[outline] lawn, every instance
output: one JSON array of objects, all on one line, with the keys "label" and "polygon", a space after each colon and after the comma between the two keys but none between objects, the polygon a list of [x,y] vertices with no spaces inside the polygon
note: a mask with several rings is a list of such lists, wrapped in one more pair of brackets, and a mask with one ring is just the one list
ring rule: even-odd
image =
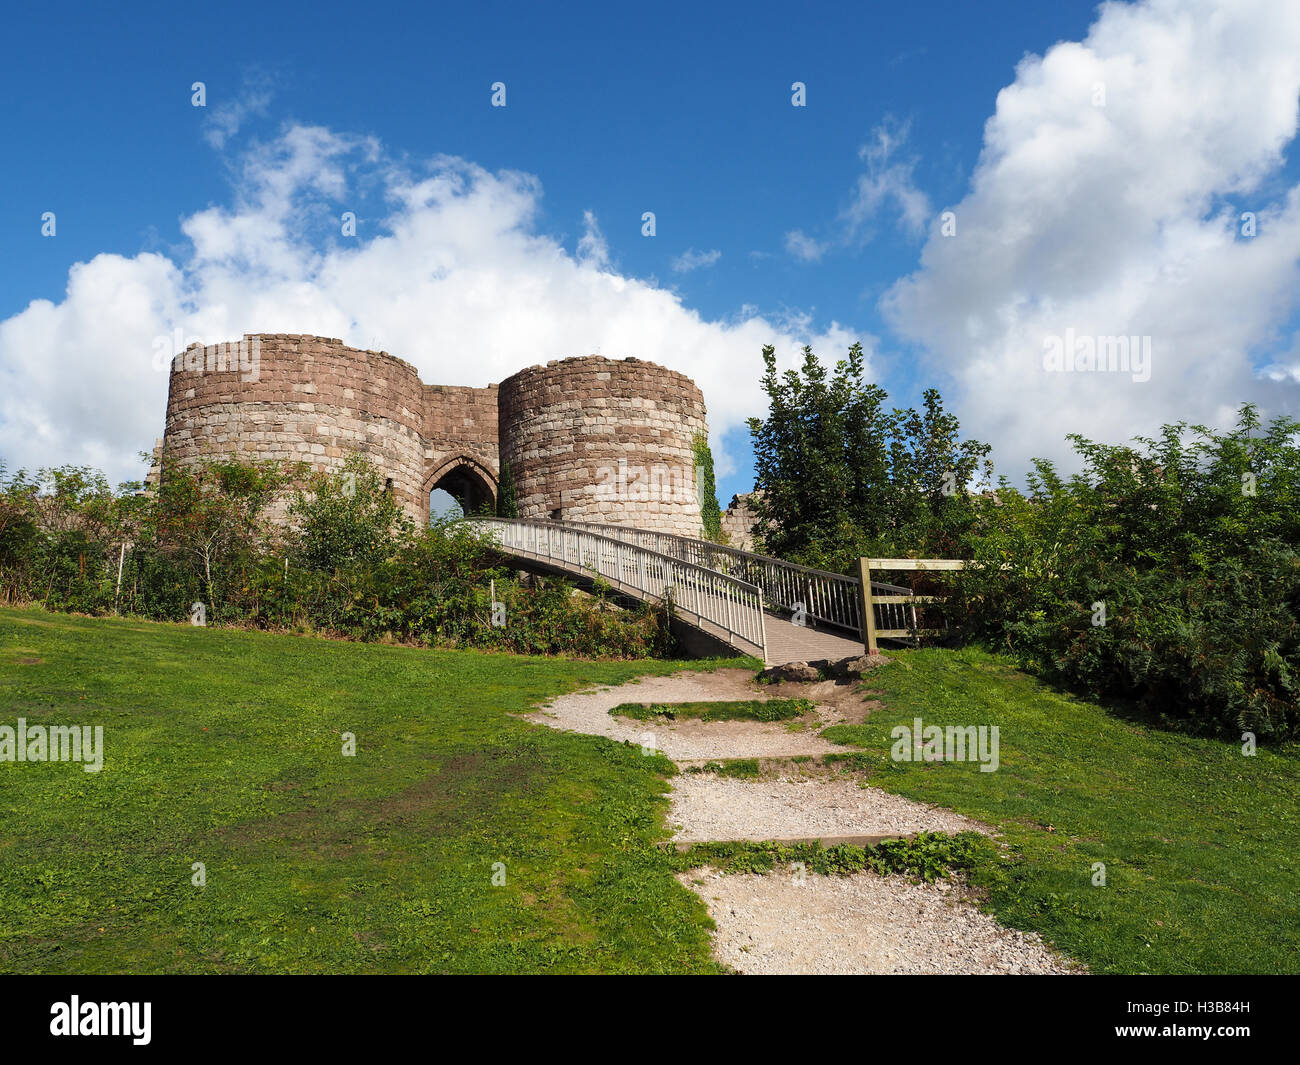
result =
[{"label": "lawn", "polygon": [[[0,724],[103,725],[104,768],[89,774],[73,763],[0,763],[0,972],[711,972],[706,912],[670,875],[681,859],[659,849],[667,761],[629,746],[528,725],[510,714],[562,691],[701,663],[603,663],[391,647],[0,609]],[[1300,964],[1300,749],[1263,749],[1246,758],[1237,744],[1166,733],[1053,690],[983,651],[899,651],[866,684],[885,705],[863,724],[835,726],[825,735],[847,746],[837,761],[893,792],[948,807],[998,826],[1008,847],[1002,860],[979,848],[957,855],[1003,922],[1042,934],[1097,972],[1297,972]],[[998,725],[1000,768],[981,773],[977,763],[894,763],[890,730],[919,716],[926,725]],[[344,732],[356,735],[356,756],[342,755]],[[1096,862],[1105,863],[1106,886],[1093,886]],[[205,886],[191,882],[203,862]]]},{"label": "lawn", "polygon": [[[582,685],[674,670],[682,663],[603,663],[402,648],[119,620],[100,620],[0,609],[0,724],[104,725],[103,771],[89,774],[75,763],[0,763],[0,972],[711,972],[707,919],[700,902],[673,880],[667,856],[657,848],[668,763],[632,747],[532,726],[509,715],[542,698]],[[347,732],[356,735],[356,756],[341,754]],[[194,863],[203,863],[206,884],[196,887]]]},{"label": "lawn", "polygon": [[[871,783],[905,796],[945,806],[1001,828],[1014,860],[978,866],[972,878],[988,892],[990,907],[1005,923],[1042,932],[1063,950],[1102,973],[1294,973],[1300,970],[1300,748],[1260,749],[1245,757],[1240,744],[1164,732],[1048,688],[997,657],[972,650],[898,652],[893,663],[869,675],[867,685],[886,706],[864,724],[835,726],[825,736],[866,748]],[[1000,730],[1000,768],[981,773],[976,762],[894,762],[889,756],[892,728],[920,717],[925,725],[997,725]],[[1093,885],[1096,862],[1105,865],[1105,886]]]}]

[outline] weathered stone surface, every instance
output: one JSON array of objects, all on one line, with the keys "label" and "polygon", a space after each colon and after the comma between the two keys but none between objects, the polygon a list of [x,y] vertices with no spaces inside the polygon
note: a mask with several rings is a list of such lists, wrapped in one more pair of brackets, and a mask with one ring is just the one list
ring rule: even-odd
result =
[{"label": "weathered stone surface", "polygon": [[722,532],[727,536],[727,542],[732,546],[744,550],[755,550],[754,529],[757,519],[753,509],[753,493],[734,495],[729,506],[720,515]]},{"label": "weathered stone surface", "polygon": [[557,514],[565,520],[605,522],[698,537],[701,528],[692,443],[695,433],[707,434],[704,401],[699,389],[685,376],[634,358],[616,361],[597,356],[561,360],[525,370],[503,381],[498,392],[501,458],[509,464],[515,483],[520,517],[548,520]]},{"label": "weathered stone surface", "polygon": [[336,339],[290,334],[246,335],[244,345],[258,344],[255,372],[232,351],[234,344],[191,348],[173,361],[161,457],[182,465],[236,454],[242,458],[302,462],[317,472],[339,471],[351,452],[360,451],[382,470],[409,517],[427,522],[429,494],[435,486],[468,488],[477,499],[496,499],[502,456],[510,462],[521,517],[607,522],[688,535],[700,534],[692,438],[708,431],[702,394],[687,377],[645,361],[591,356],[551,361],[484,388],[422,384],[415,367],[386,353],[353,349]]},{"label": "weathered stone surface", "polygon": [[871,655],[863,655],[842,660],[831,665],[831,676],[860,676],[890,662],[891,659],[881,654]]},{"label": "weathered stone surface", "polygon": [[858,677],[891,661],[883,655],[864,655],[833,661],[815,663],[827,677],[841,679]]}]

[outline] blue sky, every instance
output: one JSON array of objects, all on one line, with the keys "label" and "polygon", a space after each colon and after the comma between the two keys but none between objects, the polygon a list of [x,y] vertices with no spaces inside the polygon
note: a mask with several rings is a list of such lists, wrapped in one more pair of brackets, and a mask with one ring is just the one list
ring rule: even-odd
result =
[{"label": "blue sky", "polygon": [[[483,384],[528,363],[590,351],[655,358],[698,378],[710,407],[725,499],[751,485],[744,415],[761,413],[758,343],[772,338],[787,358],[806,340],[830,359],[853,337],[868,343],[872,373],[904,405],[937,383],[972,433],[992,441],[1001,468],[1019,474],[1030,454],[1060,455],[1065,431],[1115,438],[1177,416],[1212,421],[1246,397],[1294,412],[1296,208],[1287,198],[1300,179],[1288,149],[1295,133],[1294,17],[1240,3],[1241,32],[1205,29],[1212,0],[1165,1],[1099,16],[1093,3],[751,5],[313,5],[46,5],[8,15],[11,50],[1,74],[0,137],[9,150],[0,192],[0,453],[11,466],[89,460],[128,477],[130,456],[160,435],[166,379],[141,373],[136,352],[171,327],[316,332],[338,319],[347,340],[412,359],[428,382]],[[398,325],[388,294],[429,263],[385,254],[383,241],[430,204],[395,209],[394,187],[448,168],[469,188],[491,186],[462,246],[451,240],[442,271],[503,271],[474,310],[484,321],[517,312],[517,298],[549,298],[475,351],[473,317],[443,328],[436,309]],[[1164,359],[1145,390],[1126,377],[1042,381],[1011,361],[1057,325],[1101,334],[1152,334]],[[338,262],[377,241],[367,267],[389,291],[350,303],[330,287]],[[1268,217],[1249,265],[1225,263],[1224,229],[1247,208]],[[239,282],[241,265],[251,288],[318,291],[275,323]],[[1062,84],[1087,90],[1100,78],[1111,95],[1104,108],[1061,109]],[[953,259],[936,231],[940,211],[956,208],[962,252]],[[1196,58],[1210,102],[1176,90],[1190,77],[1178,49]],[[241,221],[277,228],[275,245],[243,244]],[[1269,104],[1234,64],[1263,69],[1278,98]],[[350,246],[338,233],[343,209],[357,211],[358,236]],[[547,246],[566,255],[564,281],[546,275]],[[69,290],[70,270],[99,258],[82,291]],[[1205,292],[1221,302],[1212,321],[1189,314]],[[137,307],[130,294],[158,283],[157,307]],[[437,211],[428,219],[433,242],[455,222]],[[1223,270],[1251,279],[1247,293],[1223,287]],[[625,282],[641,296],[636,313],[618,302]],[[792,82],[807,83],[807,108],[791,107]],[[301,151],[287,131],[325,130]],[[207,108],[191,107],[192,82],[206,83]],[[494,81],[506,83],[507,107],[489,106]],[[44,211],[56,212],[57,236],[40,235]],[[656,236],[641,236],[642,212],[656,213]],[[312,188],[314,165],[339,172]],[[196,223],[211,243],[196,252]]]}]

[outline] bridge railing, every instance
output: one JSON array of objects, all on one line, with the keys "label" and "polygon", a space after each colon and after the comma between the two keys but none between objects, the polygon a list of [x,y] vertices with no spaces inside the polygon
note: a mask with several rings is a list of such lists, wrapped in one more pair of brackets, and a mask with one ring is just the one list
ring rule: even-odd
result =
[{"label": "bridge railing", "polygon": [[[803,566],[769,556],[690,537],[623,526],[564,521],[565,526],[594,530],[715,571],[730,574],[762,589],[766,604],[797,615],[801,609],[808,620],[847,631],[865,639],[861,609],[861,582],[859,578]],[[915,608],[897,600],[912,596],[910,588],[871,580],[872,595],[888,597],[886,603],[873,600],[876,630],[901,630],[915,624]]]},{"label": "bridge railing", "polygon": [[515,519],[476,517],[464,520],[493,538],[506,552],[547,562],[563,569],[595,574],[609,582],[614,587],[643,599],[671,600],[673,611],[705,631],[721,636],[732,646],[766,659],[766,640],[763,590],[757,585],[726,572],[610,534],[614,527]]}]

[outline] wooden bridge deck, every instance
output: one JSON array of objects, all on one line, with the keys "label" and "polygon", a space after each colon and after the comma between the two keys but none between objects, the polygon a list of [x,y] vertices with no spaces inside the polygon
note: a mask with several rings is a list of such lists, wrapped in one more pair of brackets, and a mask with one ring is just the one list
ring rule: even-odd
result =
[{"label": "wooden bridge deck", "polygon": [[796,661],[835,660],[862,655],[865,651],[863,642],[829,629],[816,629],[810,626],[797,626],[787,619],[768,613],[766,617],[766,664],[777,665]]},{"label": "wooden bridge deck", "polygon": [[[499,550],[524,567],[589,579],[598,576],[618,593],[637,600],[656,602],[671,594],[674,618],[742,653],[764,658],[769,666],[799,661],[836,660],[863,654],[865,645],[847,629],[826,625],[824,620],[840,620],[827,614],[798,626],[784,613],[773,612],[772,606],[809,615],[802,602],[841,608],[854,604],[855,584],[852,578],[808,569],[775,559],[679,537],[616,526],[580,526],[568,523],[482,518],[473,520],[495,534]],[[727,561],[736,559],[757,564],[746,568],[763,585],[748,583],[727,570]],[[837,594],[821,594],[829,580]],[[646,540],[665,551],[643,546]],[[845,619],[855,626],[855,613]],[[723,561],[717,569],[715,555]]]}]

